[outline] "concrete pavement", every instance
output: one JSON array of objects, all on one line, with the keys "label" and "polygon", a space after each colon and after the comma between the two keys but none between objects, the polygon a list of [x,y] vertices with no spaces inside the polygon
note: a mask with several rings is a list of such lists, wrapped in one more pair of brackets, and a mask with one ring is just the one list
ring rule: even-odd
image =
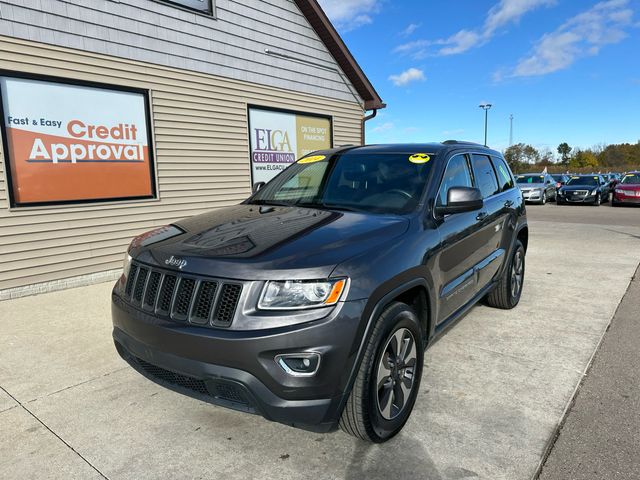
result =
[{"label": "concrete pavement", "polygon": [[[361,478],[490,479],[527,479],[533,476],[579,382],[640,261],[640,209],[530,206],[531,229],[525,286],[521,305],[513,311],[500,311],[479,305],[428,351],[421,391],[413,414],[401,435],[384,445],[366,445],[338,432],[326,435],[308,433],[194,400],[164,389],[138,375],[118,358],[110,338],[109,284],[102,284],[0,303],[0,428],[4,434],[0,444],[0,478],[200,478],[357,479]],[[558,220],[558,209],[568,222]]]},{"label": "concrete pavement", "polygon": [[606,480],[613,479],[627,480],[640,478],[640,391],[638,387],[640,383],[640,273],[639,269],[616,313],[609,329],[580,388],[557,439],[540,475],[541,480],[560,480],[569,478],[573,480],[592,479]]}]

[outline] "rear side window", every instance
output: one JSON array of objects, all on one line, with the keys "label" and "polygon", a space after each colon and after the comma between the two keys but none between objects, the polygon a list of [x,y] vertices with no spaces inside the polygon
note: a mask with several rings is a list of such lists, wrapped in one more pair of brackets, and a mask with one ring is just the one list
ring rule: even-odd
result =
[{"label": "rear side window", "polygon": [[496,157],[491,157],[494,166],[497,173],[497,177],[499,182],[499,187],[501,191],[505,191],[514,187],[514,181],[509,169],[505,162],[502,158]]},{"label": "rear side window", "polygon": [[477,186],[481,191],[483,198],[489,197],[499,192],[498,185],[495,173],[489,157],[485,155],[479,155],[473,154],[472,160]]},{"label": "rear side window", "polygon": [[473,185],[470,171],[467,159],[465,155],[457,155],[450,159],[446,168],[437,199],[437,206],[445,206],[447,202],[447,192],[452,187],[472,187]]}]

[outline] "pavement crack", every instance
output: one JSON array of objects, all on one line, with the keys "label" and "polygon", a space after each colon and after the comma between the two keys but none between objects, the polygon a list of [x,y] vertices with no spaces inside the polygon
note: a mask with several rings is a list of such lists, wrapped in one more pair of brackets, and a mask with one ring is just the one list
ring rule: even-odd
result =
[{"label": "pavement crack", "polygon": [[111,371],[89,379],[83,381],[75,384],[64,387],[60,389],[35,398],[29,400],[24,403],[30,403],[52,396],[65,391],[71,389],[87,384],[94,381],[108,376],[123,370],[125,370],[129,367],[121,367],[121,368]]},{"label": "pavement crack", "polygon": [[0,386],[0,390],[1,390],[18,404],[15,406],[19,406],[45,428],[60,441],[65,445],[105,480],[111,480],[104,474],[86,458],[79,452],[74,448],[59,435],[21,402],[5,389],[4,387]]}]

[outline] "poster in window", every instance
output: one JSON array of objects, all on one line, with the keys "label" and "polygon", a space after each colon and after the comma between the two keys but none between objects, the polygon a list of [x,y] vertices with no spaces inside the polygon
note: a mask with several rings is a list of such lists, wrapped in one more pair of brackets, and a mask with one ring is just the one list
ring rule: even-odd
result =
[{"label": "poster in window", "polygon": [[149,133],[147,92],[20,77],[0,76],[0,90],[2,101],[4,150],[13,206],[18,206],[150,198],[156,195]]},{"label": "poster in window", "polygon": [[298,159],[314,151],[332,148],[331,117],[254,107],[249,107],[249,114],[252,178],[253,183],[269,181],[279,173]]}]

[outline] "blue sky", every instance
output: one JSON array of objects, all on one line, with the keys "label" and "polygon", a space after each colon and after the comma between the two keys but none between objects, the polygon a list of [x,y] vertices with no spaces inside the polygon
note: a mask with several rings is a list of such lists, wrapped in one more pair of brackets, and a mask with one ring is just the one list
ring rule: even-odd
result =
[{"label": "blue sky", "polygon": [[440,0],[319,0],[388,107],[367,125],[367,143],[439,141],[452,138],[483,142],[484,114],[478,105],[483,102],[493,103],[489,115],[489,146],[505,149],[509,142],[509,115],[514,114],[514,143],[522,142],[554,150],[563,140],[575,147],[589,147],[593,145],[640,141],[640,0]]}]

